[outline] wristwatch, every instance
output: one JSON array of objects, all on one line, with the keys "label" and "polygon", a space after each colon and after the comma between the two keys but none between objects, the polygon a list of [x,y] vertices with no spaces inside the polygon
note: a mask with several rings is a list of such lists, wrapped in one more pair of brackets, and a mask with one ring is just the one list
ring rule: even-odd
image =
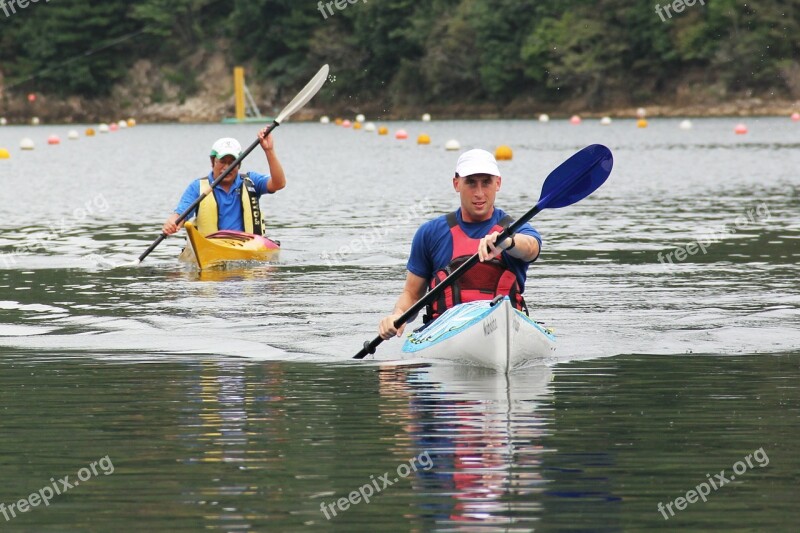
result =
[{"label": "wristwatch", "polygon": [[507,252],[513,249],[516,245],[513,234],[511,237],[511,245],[503,250],[506,252]]}]

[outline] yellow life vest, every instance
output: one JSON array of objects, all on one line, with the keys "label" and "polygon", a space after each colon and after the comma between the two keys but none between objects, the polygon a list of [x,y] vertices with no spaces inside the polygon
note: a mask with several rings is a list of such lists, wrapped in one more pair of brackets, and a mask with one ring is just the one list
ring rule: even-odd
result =
[{"label": "yellow life vest", "polygon": [[[255,185],[248,174],[242,174],[241,202],[244,227],[244,232],[254,234],[263,235],[264,224],[261,214]],[[199,179],[200,191],[201,195],[208,191],[207,196],[203,199],[198,207],[195,225],[198,230],[204,237],[219,232],[218,221],[219,217],[218,206],[207,176]]]}]

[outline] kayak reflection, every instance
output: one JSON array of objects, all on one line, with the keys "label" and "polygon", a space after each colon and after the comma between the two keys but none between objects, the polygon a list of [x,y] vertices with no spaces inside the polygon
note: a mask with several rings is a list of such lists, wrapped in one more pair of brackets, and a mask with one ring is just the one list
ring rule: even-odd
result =
[{"label": "kayak reflection", "polygon": [[439,526],[464,527],[465,522],[490,526],[515,523],[517,514],[527,516],[542,509],[541,503],[531,499],[530,495],[544,493],[547,482],[543,475],[543,440],[549,429],[540,408],[550,401],[553,372],[548,366],[534,367],[509,375],[472,367],[436,365],[411,372],[394,371],[381,372],[381,395],[386,398],[405,399],[408,410],[391,408],[398,402],[382,402],[384,418],[401,421],[410,439],[396,439],[408,445],[394,447],[398,462],[425,449],[433,459],[435,468],[428,472],[418,471],[414,491],[433,493],[445,492],[451,495],[451,503],[425,504],[419,515],[435,519]]}]

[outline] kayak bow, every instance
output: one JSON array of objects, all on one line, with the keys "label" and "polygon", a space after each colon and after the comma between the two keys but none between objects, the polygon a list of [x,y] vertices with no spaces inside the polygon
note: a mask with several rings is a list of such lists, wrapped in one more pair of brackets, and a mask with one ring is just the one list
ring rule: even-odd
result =
[{"label": "kayak bow", "polygon": [[196,228],[190,221],[185,224],[187,234],[187,244],[180,256],[180,260],[194,265],[201,270],[223,265],[228,262],[241,261],[257,261],[264,262],[276,259],[280,250],[279,243],[262,236],[236,231],[221,231],[205,237]]}]

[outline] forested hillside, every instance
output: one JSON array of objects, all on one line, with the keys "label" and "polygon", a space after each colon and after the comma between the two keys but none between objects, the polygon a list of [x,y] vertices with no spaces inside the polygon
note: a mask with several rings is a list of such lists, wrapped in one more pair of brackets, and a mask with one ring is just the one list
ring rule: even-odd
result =
[{"label": "forested hillside", "polygon": [[[306,0],[50,0],[10,12],[0,11],[0,88],[5,108],[30,91],[60,97],[77,96],[87,100],[109,97],[116,86],[127,83],[137,62],[148,61],[146,102],[183,101],[198,94],[209,81],[205,63],[216,54],[226,66],[215,75],[229,76],[228,68],[240,63],[248,67],[249,82],[263,103],[296,89],[323,63],[330,63],[335,80],[320,96],[322,102],[342,110],[366,105],[383,110],[465,106],[582,108],[588,110],[667,102],[709,102],[751,97],[800,100],[800,0],[678,0],[657,13],[653,3],[637,0],[361,0],[326,2]],[[123,106],[141,102],[132,96]],[[671,6],[680,2],[680,12]]]}]

